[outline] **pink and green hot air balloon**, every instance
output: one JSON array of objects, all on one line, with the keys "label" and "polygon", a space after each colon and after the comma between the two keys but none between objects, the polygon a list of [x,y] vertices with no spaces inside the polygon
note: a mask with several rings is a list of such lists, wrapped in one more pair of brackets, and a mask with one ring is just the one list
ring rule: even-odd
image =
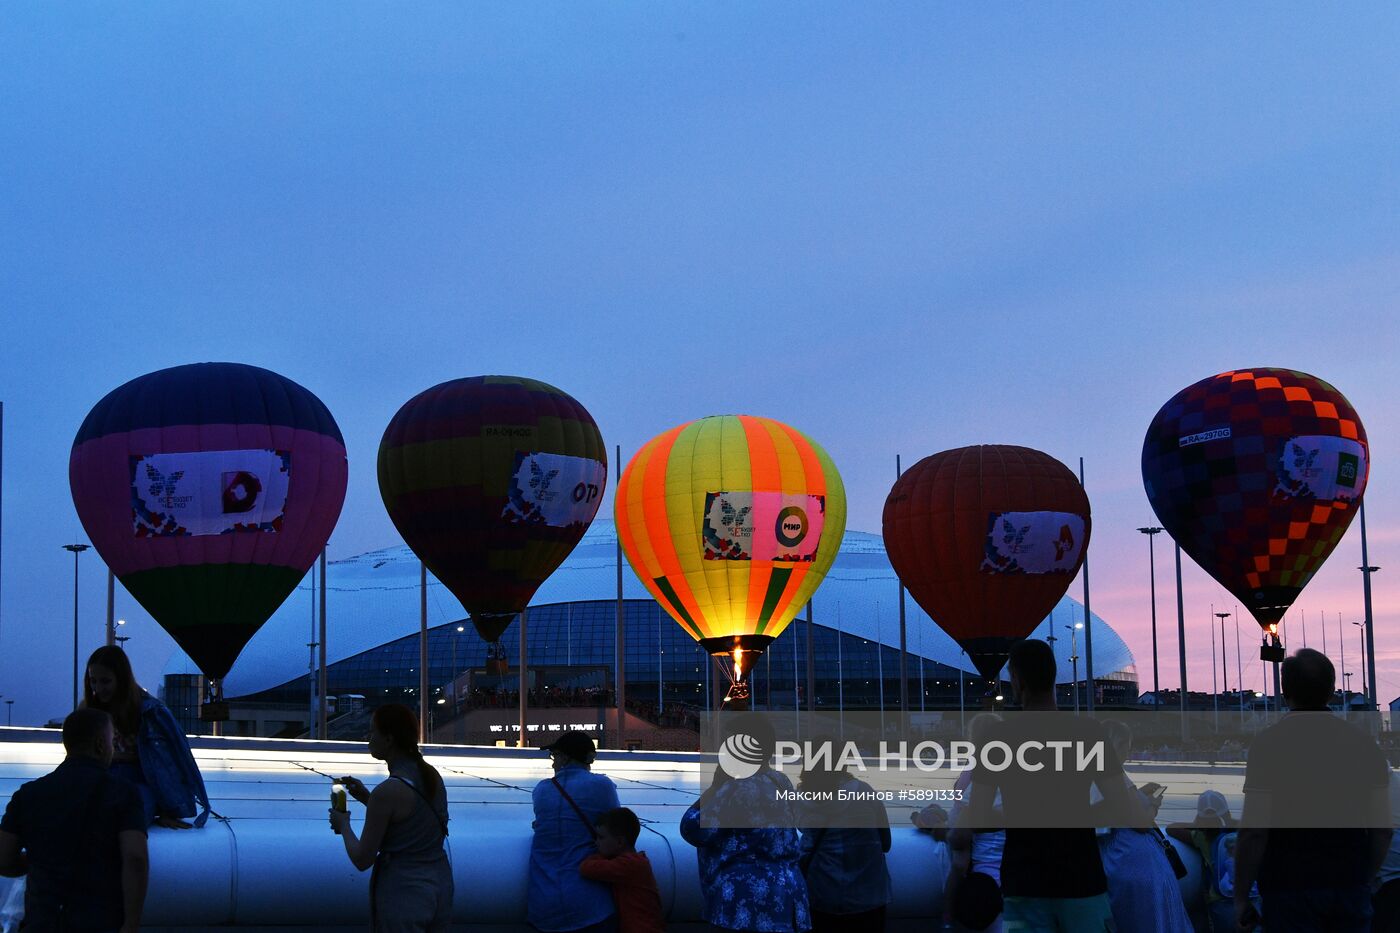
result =
[{"label": "pink and green hot air balloon", "polygon": [[70,486],[79,517],[94,546],[123,585],[213,681],[216,689],[249,639],[298,584],[327,542],[342,507],[347,483],[347,454],[340,431],[326,406],[303,386],[268,370],[237,363],[201,363],[170,368],[139,377],[110,392],[89,412],[75,439],[70,458]]}]

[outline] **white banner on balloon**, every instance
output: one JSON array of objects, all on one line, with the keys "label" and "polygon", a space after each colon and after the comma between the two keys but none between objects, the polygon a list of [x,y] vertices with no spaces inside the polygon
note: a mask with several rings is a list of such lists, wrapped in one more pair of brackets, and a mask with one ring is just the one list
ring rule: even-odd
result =
[{"label": "white banner on balloon", "polygon": [[984,559],[979,570],[989,573],[1028,574],[1071,573],[1077,565],[1084,543],[1084,518],[1076,514],[1054,511],[989,513]]},{"label": "white banner on balloon", "polygon": [[290,452],[264,449],[247,449],[161,453],[131,456],[132,533],[138,537],[217,535],[243,531],[279,532],[286,506],[290,474]]},{"label": "white banner on balloon", "polygon": [[502,517],[511,521],[542,524],[557,527],[588,523],[596,513],[605,483],[607,468],[602,462],[587,458],[547,453],[519,453]]},{"label": "white banner on balloon", "polygon": [[1277,483],[1274,492],[1287,498],[1309,498],[1325,501],[1350,501],[1360,496],[1364,488],[1367,464],[1365,447],[1356,440],[1326,435],[1320,436],[1296,436],[1286,442],[1276,464]]},{"label": "white banner on balloon", "polygon": [[708,560],[763,560],[798,563],[814,561],[820,542],[824,521],[824,496],[743,491],[707,493],[703,520],[704,558]]}]

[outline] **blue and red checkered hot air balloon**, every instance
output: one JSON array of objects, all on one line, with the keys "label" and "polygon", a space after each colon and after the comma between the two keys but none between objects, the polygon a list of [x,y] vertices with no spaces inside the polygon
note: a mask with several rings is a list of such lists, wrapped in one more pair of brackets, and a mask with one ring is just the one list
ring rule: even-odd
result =
[{"label": "blue and red checkered hot air balloon", "polygon": [[298,584],[328,540],[342,507],[347,483],[347,453],[335,420],[320,399],[298,384],[269,370],[237,363],[198,363],[153,372],[128,382],[101,399],[81,424],[70,455],[70,486],[80,520],[96,549],[126,588],[215,684],[226,675],[249,639]]},{"label": "blue and red checkered hot air balloon", "polygon": [[1162,525],[1191,557],[1245,605],[1264,629],[1276,635],[1279,621],[1340,540],[1355,515],[1366,484],[1369,464],[1366,433],[1356,412],[1339,390],[1312,375],[1282,368],[1256,368],[1222,373],[1188,386],[1165,404],[1148,427],[1141,458],[1146,493]]}]

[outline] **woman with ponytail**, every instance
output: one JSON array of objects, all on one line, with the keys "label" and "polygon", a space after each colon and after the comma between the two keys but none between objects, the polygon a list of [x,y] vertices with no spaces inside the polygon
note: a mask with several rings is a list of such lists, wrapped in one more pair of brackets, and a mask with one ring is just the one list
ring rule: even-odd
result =
[{"label": "woman with ponytail", "polygon": [[423,759],[418,747],[418,720],[404,705],[392,704],[378,708],[372,718],[368,742],[370,755],[385,762],[390,777],[370,792],[360,780],[350,776],[339,778],[349,795],[366,807],[361,835],[355,835],[347,811],[330,810],[330,826],[341,836],[349,858],[360,872],[373,867],[370,888],[371,930],[377,933],[444,933],[450,929],[454,882],[445,849],[448,814],[445,788],[439,773]]}]

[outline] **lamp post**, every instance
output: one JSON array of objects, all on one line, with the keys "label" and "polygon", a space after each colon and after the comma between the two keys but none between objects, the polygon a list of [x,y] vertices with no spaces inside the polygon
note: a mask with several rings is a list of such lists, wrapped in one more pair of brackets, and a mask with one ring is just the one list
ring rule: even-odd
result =
[{"label": "lamp post", "polygon": [[79,690],[79,639],[78,616],[78,558],[81,553],[90,548],[88,544],[77,543],[62,546],[64,550],[73,552],[74,562],[74,573],[73,604],[74,608],[73,623],[73,708],[77,709],[80,697]]},{"label": "lamp post", "polygon": [[[1208,624],[1211,640],[1211,659],[1212,681],[1213,709],[1215,732],[1219,732],[1219,685],[1216,679],[1214,626],[1213,622]],[[1212,617],[1215,613],[1212,604],[1211,609]],[[1224,651],[1223,643],[1221,647],[1222,655]]]},{"label": "lamp post", "polygon": [[1232,613],[1226,612],[1214,612],[1214,616],[1220,620],[1221,637],[1220,641],[1221,649],[1221,693],[1228,693],[1228,657],[1225,622]]},{"label": "lamp post", "polygon": [[1368,675],[1365,679],[1369,686],[1369,698],[1371,707],[1379,712],[1377,678],[1376,674],[1371,591],[1371,575],[1382,568],[1366,563],[1366,541],[1363,503],[1361,510],[1362,526],[1363,566],[1357,567],[1363,575],[1364,625],[1365,638],[1363,642],[1365,650],[1363,655]]},{"label": "lamp post", "polygon": [[1164,528],[1153,526],[1137,528],[1139,532],[1148,536],[1149,546],[1149,566],[1153,668],[1154,695],[1160,702],[1160,689],[1158,663],[1157,619],[1156,612],[1154,539],[1156,535],[1162,532]]},{"label": "lamp post", "polygon": [[461,634],[464,632],[466,626],[458,624],[455,628],[458,637],[451,638],[452,664],[452,690],[453,710],[456,711],[459,706],[459,699],[456,685],[460,672],[458,668],[457,653],[457,643]]},{"label": "lamp post", "polygon": [[1071,654],[1070,658],[1072,663],[1074,699],[1074,709],[1077,714],[1080,709],[1080,703],[1078,673],[1077,663],[1078,659],[1077,650],[1077,631],[1083,629],[1083,623],[1075,623],[1071,625],[1066,623],[1066,627],[1071,633]]},{"label": "lamp post", "polygon": [[1370,691],[1368,690],[1366,641],[1365,637],[1367,629],[1365,620],[1351,623],[1358,627],[1358,634],[1361,651],[1361,661],[1360,665],[1362,681],[1362,693],[1368,705],[1370,702]]},{"label": "lamp post", "polygon": [[1370,564],[1368,553],[1365,502],[1363,497],[1359,505],[1362,557],[1362,565],[1358,569],[1363,573],[1363,595],[1366,630],[1367,662],[1371,707],[1379,712],[1378,693],[1378,685],[1375,666],[1374,631],[1371,591],[1371,575],[1381,568]]},{"label": "lamp post", "polygon": [[1351,672],[1343,672],[1344,683],[1343,698],[1343,718],[1346,719],[1349,713],[1350,684]]}]

